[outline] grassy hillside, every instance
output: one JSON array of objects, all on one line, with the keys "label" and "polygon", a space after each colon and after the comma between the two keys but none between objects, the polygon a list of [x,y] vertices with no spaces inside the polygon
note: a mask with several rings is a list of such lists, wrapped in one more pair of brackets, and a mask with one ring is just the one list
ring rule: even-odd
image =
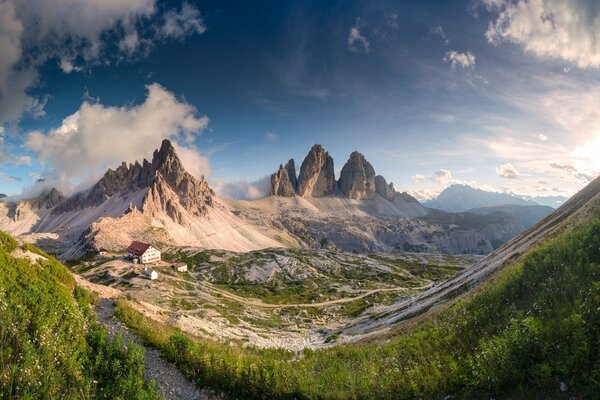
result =
[{"label": "grassy hillside", "polygon": [[533,249],[518,262],[504,268],[479,288],[475,294],[455,304],[433,319],[384,343],[373,343],[360,346],[339,346],[331,349],[298,353],[230,347],[190,337],[143,317],[122,300],[119,305],[119,316],[146,341],[158,347],[190,377],[202,385],[218,387],[242,398],[378,399],[419,398],[484,398],[488,396],[504,398],[596,398],[600,387],[600,214],[596,209],[591,219],[565,231],[555,238]]},{"label": "grassy hillside", "polygon": [[[94,398],[117,399],[158,399],[155,389],[144,384],[142,375],[143,350],[138,346],[129,343],[125,349],[121,339],[109,340],[106,330],[96,323],[90,305],[90,294],[82,288],[76,287],[73,278],[66,268],[53,258],[30,245],[20,248],[13,238],[0,231],[0,399],[90,399]],[[16,257],[15,253],[20,253],[22,257]],[[35,262],[29,258],[38,258]]]}]

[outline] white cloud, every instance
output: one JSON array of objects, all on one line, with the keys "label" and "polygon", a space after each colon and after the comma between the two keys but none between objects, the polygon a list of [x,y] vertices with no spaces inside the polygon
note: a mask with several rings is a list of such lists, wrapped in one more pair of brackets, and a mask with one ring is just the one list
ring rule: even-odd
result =
[{"label": "white cloud", "polygon": [[520,173],[512,164],[508,163],[506,163],[496,168],[496,173],[501,177],[507,179],[519,179],[520,175]]},{"label": "white cloud", "polygon": [[489,10],[499,9],[507,3],[507,1],[505,0],[481,0],[483,5]]},{"label": "white cloud", "polygon": [[540,57],[557,59],[570,62],[582,68],[600,68],[600,11],[595,1],[551,0],[523,0],[516,2],[487,1],[486,4],[494,6],[499,12],[498,17],[490,23],[486,35],[490,43],[511,42],[521,45],[525,51]]},{"label": "white cloud", "polygon": [[417,174],[413,176],[412,175],[411,179],[414,183],[418,183],[423,182],[426,178],[426,176],[422,174]]},{"label": "white cloud", "polygon": [[31,108],[33,104],[33,99],[26,94],[26,89],[35,83],[37,79],[37,74],[33,68],[29,67],[16,67],[22,55],[22,47],[21,42],[25,29],[21,20],[17,18],[15,5],[10,1],[2,1],[0,5],[0,125],[3,122],[17,119],[25,112]]},{"label": "white cloud", "polygon": [[539,140],[543,142],[547,141],[548,139],[548,137],[547,136],[543,134],[539,134],[538,137]]},{"label": "white cloud", "polygon": [[464,68],[469,68],[473,69],[476,64],[476,57],[472,54],[470,52],[462,53],[453,50],[448,52],[447,52],[443,60],[450,63],[453,68],[457,66]]},{"label": "white cloud", "polygon": [[[33,2],[26,0],[0,0],[0,123],[19,120],[26,112],[38,117],[43,111],[44,102],[28,94],[28,90],[38,83],[38,68],[49,60],[58,60],[61,70],[66,73],[76,72],[100,63],[104,64],[131,58],[135,54],[146,54],[156,40],[171,38],[181,39],[188,35],[204,32],[206,28],[197,9],[185,2],[179,11],[166,10],[162,17],[154,17],[157,13],[156,0],[130,0],[126,1],[104,0],[38,0]],[[158,21],[161,26],[151,26]],[[145,23],[150,29],[142,29]]]},{"label": "white cloud", "polygon": [[413,190],[409,191],[409,195],[410,194],[418,200],[421,201],[429,200],[435,198],[440,192],[440,190],[439,190],[417,189],[419,190]]},{"label": "white cloud", "polygon": [[78,72],[82,71],[82,68],[78,66],[74,65],[74,60],[70,57],[65,55],[65,56],[60,57],[59,66],[64,73],[69,74],[74,71]]},{"label": "white cloud", "polygon": [[444,169],[440,169],[432,174],[432,179],[436,182],[443,185],[447,185],[452,180],[452,176],[451,171]]},{"label": "white cloud", "polygon": [[129,30],[121,40],[119,43],[119,49],[125,53],[130,54],[134,53],[139,47],[141,43],[137,30],[133,29],[129,29]]},{"label": "white cloud", "polygon": [[143,103],[135,106],[114,107],[84,102],[77,112],[65,118],[60,126],[52,129],[45,134],[38,131],[31,132],[26,136],[25,147],[34,153],[47,170],[44,175],[60,181],[76,182],[96,177],[108,167],[114,166],[124,161],[131,162],[151,157],[153,150],[160,146],[162,139],[167,138],[183,141],[186,145],[178,144],[177,148],[186,169],[197,177],[210,174],[208,160],[188,143],[203,131],[209,122],[207,117],[198,115],[194,107],[176,98],[174,94],[155,83],[147,87],[147,97]]},{"label": "white cloud", "polygon": [[160,28],[159,35],[163,37],[170,37],[178,39],[182,39],[187,36],[194,34],[201,34],[206,31],[206,27],[199,11],[196,7],[187,3],[183,3],[181,8],[178,12],[172,10],[165,13],[164,20],[162,27]]},{"label": "white cloud", "polygon": [[269,131],[267,132],[266,132],[264,136],[265,140],[266,140],[270,142],[275,142],[279,140],[279,137],[275,132]]},{"label": "white cloud", "polygon": [[253,200],[265,197],[270,193],[270,176],[266,176],[255,181],[250,182],[243,180],[227,182],[220,179],[214,180],[210,182],[215,192],[222,196],[235,199],[248,200]]},{"label": "white cloud", "polygon": [[347,45],[349,50],[355,52],[360,52],[369,53],[370,41],[361,33],[359,25],[360,20],[357,20],[357,23],[353,26],[350,29],[347,41]]}]

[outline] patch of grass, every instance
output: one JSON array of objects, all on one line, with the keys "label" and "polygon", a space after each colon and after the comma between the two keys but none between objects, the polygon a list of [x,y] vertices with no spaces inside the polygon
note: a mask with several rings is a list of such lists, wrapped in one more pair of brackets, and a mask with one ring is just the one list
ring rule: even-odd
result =
[{"label": "patch of grass", "polygon": [[[159,399],[155,386],[145,385],[143,378],[143,348],[129,342],[125,348],[121,337],[109,339],[106,329],[97,324],[90,304],[94,299],[87,290],[77,287],[67,268],[52,257],[32,263],[27,259],[19,259],[11,256],[9,250],[13,245],[13,241],[2,241],[0,251],[0,399],[87,399],[100,398],[123,399]],[[28,250],[40,254],[39,250],[28,246]],[[0,231],[0,238],[9,237]]]}]

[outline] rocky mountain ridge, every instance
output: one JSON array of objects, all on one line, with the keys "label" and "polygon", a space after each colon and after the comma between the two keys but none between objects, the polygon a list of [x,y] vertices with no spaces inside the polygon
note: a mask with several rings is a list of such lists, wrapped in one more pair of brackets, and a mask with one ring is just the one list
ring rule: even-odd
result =
[{"label": "rocky mountain ridge", "polygon": [[65,198],[55,189],[48,190],[36,198],[17,202],[0,202],[0,229],[16,235],[27,235],[43,247],[66,258],[76,258],[89,249],[101,247],[115,249],[127,247],[132,240],[143,240],[154,243],[200,246],[237,251],[246,251],[269,247],[280,247],[281,243],[275,238],[276,234],[264,229],[259,232],[250,225],[236,217],[228,208],[218,201],[215,194],[204,178],[197,179],[186,171],[171,142],[164,139],[159,150],[154,151],[152,161],[145,160],[129,164],[124,163],[115,169],[110,169],[89,189]]},{"label": "rocky mountain ridge", "polygon": [[294,160],[290,159],[286,165],[282,164],[277,172],[271,175],[271,187],[270,194],[275,196],[290,197],[297,195],[303,197],[317,197],[336,196],[356,200],[371,199],[378,195],[390,202],[396,201],[418,203],[416,199],[405,192],[401,193],[396,191],[392,183],[388,183],[384,177],[376,174],[375,170],[371,163],[367,161],[363,154],[357,151],[352,152],[348,160],[341,170],[339,180],[335,180],[334,161],[321,144],[315,144],[304,159],[297,179]]}]

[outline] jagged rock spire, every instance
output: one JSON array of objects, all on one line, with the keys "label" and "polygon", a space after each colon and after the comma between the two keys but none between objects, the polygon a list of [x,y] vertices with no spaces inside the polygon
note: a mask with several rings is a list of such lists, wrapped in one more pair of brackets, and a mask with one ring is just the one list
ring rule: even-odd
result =
[{"label": "jagged rock spire", "polygon": [[347,162],[342,169],[338,183],[340,191],[349,198],[355,199],[372,198],[376,191],[375,182],[375,171],[373,167],[360,152],[354,151]]},{"label": "jagged rock spire", "polygon": [[320,144],[315,144],[311,149],[301,165],[297,186],[297,194],[301,196],[309,196],[318,197],[333,194],[336,192],[337,185],[335,180],[334,165],[332,157],[324,149]]}]

